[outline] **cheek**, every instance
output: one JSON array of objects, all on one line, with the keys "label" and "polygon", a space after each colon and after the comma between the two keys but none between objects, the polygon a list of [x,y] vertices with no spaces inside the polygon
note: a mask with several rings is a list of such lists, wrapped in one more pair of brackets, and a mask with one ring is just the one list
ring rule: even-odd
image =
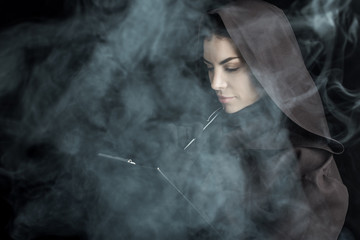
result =
[{"label": "cheek", "polygon": [[251,80],[249,80],[249,82],[247,84],[246,88],[247,94],[249,98],[254,98],[258,96],[258,95],[257,91]]},{"label": "cheek", "polygon": [[239,76],[233,81],[233,88],[236,92],[237,93],[243,97],[247,97],[252,98],[257,96],[258,94],[256,89],[251,80],[249,75],[246,73],[244,73]]},{"label": "cheek", "polygon": [[248,91],[248,98],[251,99],[257,99],[259,96],[259,94],[254,84],[250,81]]}]

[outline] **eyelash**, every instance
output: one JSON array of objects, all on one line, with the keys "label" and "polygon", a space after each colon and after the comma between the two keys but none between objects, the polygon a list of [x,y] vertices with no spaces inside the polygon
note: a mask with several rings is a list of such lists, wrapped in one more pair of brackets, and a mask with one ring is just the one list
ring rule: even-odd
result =
[{"label": "eyelash", "polygon": [[[233,72],[237,71],[239,68],[240,67],[236,68],[225,68],[225,71],[230,73]],[[207,72],[208,70],[209,72],[214,70],[214,68],[207,68]]]},{"label": "eyelash", "polygon": [[239,68],[240,67],[236,68],[225,68],[225,71],[228,72],[234,72],[238,70]]}]

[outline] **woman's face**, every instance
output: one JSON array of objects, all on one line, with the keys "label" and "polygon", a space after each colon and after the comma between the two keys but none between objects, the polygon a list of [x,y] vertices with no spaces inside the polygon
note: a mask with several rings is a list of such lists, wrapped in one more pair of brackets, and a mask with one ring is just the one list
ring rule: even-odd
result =
[{"label": "woman's face", "polygon": [[259,95],[250,77],[250,71],[246,63],[242,59],[231,39],[227,38],[221,38],[214,35],[209,39],[204,39],[204,61],[208,69],[208,73],[212,89],[214,89],[219,99],[227,113],[234,113],[252,104],[258,100]]}]

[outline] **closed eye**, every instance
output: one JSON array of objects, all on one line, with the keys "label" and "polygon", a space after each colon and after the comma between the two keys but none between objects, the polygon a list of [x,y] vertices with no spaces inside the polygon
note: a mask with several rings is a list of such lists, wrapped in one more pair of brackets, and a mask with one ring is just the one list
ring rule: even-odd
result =
[{"label": "closed eye", "polygon": [[225,68],[225,71],[228,72],[234,72],[238,70],[239,69],[241,68],[239,67],[235,68]]}]

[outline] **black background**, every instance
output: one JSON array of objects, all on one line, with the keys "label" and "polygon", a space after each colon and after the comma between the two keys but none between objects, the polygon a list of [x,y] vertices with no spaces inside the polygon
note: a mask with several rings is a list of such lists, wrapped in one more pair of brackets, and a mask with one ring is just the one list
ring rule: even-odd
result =
[{"label": "black background", "polygon": [[[32,1],[10,0],[8,1],[1,1],[0,6],[0,31],[3,31],[25,22],[35,22],[39,23],[51,21],[56,21],[68,18],[76,12],[86,11],[86,9],[99,7],[95,2],[83,0],[79,1],[59,0],[38,0]],[[347,144],[345,153],[336,157],[337,164],[344,182],[348,188],[350,197],[350,203],[347,218],[345,224],[345,228],[349,231],[353,233],[356,239],[360,239],[359,221],[358,214],[360,211],[360,179],[359,175],[360,169],[360,143],[355,144]],[[355,52],[344,60],[344,73],[343,86],[352,91],[360,90],[360,44],[357,44]],[[0,219],[1,228],[0,229],[0,239],[10,239],[6,229],[9,223],[8,221],[11,217],[12,211],[5,201],[1,200]],[[360,1],[353,0],[352,5],[354,13],[360,17]],[[1,181],[1,194],[10,191],[10,182]],[[287,8],[292,1],[279,1],[273,0],[271,2],[283,8]],[[85,236],[68,236],[66,239],[85,239]],[[50,239],[65,239],[64,237],[59,238],[53,237]],[[343,101],[339,99],[339,104]],[[6,114],[6,112],[1,112],[1,114]]]}]

